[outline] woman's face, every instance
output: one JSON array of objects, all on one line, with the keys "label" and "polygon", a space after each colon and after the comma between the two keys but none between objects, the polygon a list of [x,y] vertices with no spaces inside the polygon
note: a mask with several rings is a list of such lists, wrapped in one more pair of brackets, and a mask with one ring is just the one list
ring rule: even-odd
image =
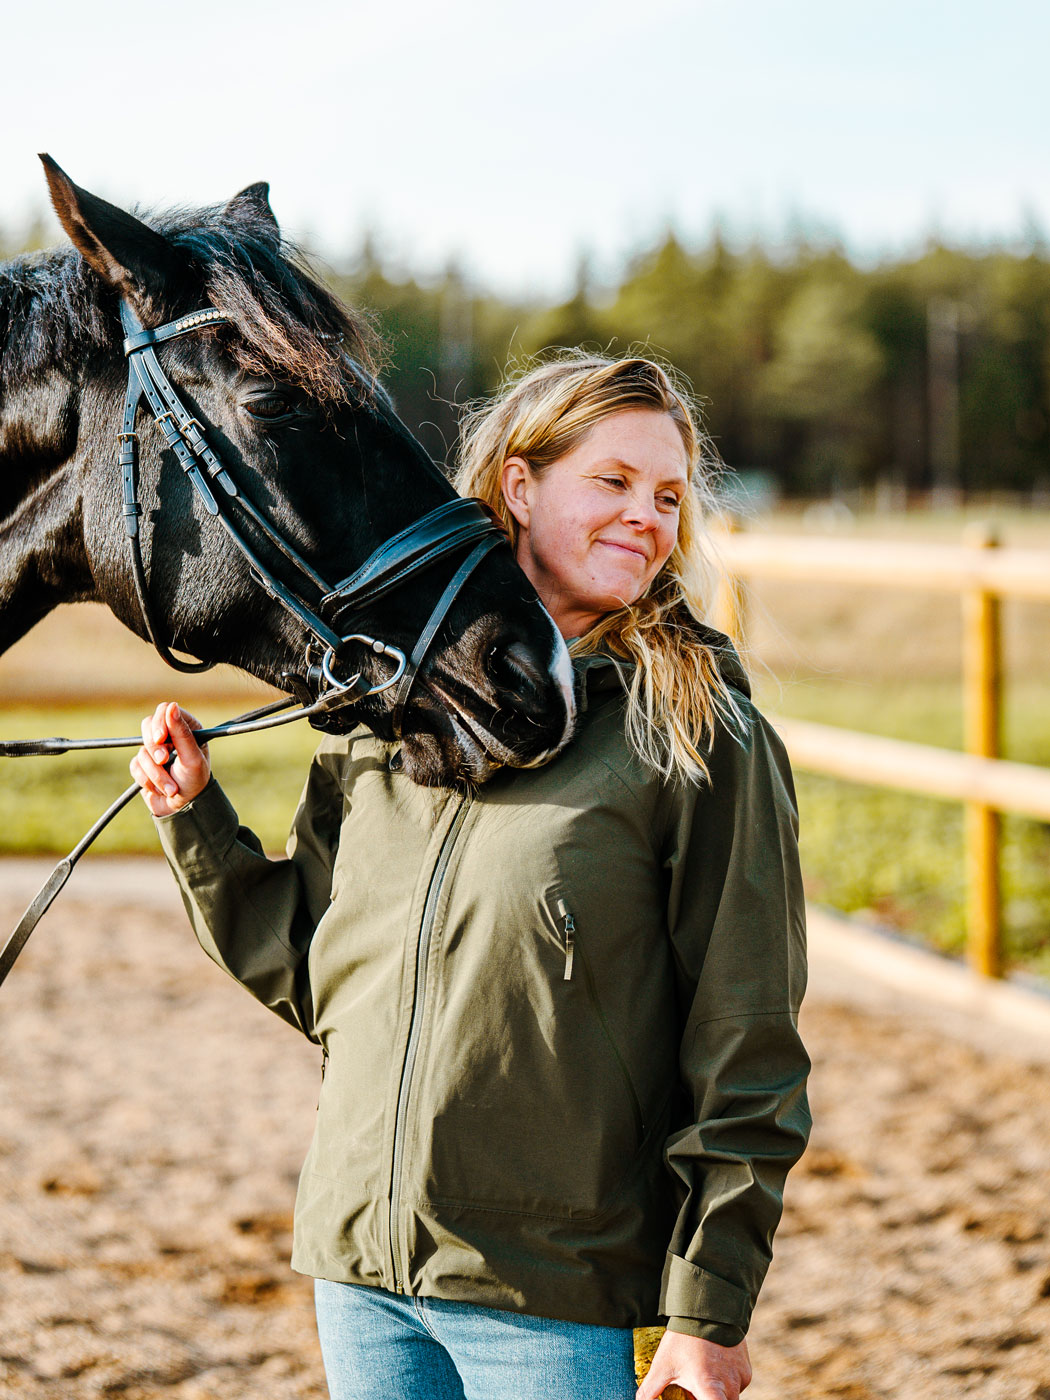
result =
[{"label": "woman's face", "polygon": [[510,457],[505,464],[502,481],[505,500],[519,527],[517,559],[565,638],[580,636],[605,614],[641,597],[670,555],[676,542],[681,502],[688,487],[688,458],[679,430],[670,415],[655,409],[626,409],[600,421],[574,450],[557,460],[536,477],[523,457]]}]

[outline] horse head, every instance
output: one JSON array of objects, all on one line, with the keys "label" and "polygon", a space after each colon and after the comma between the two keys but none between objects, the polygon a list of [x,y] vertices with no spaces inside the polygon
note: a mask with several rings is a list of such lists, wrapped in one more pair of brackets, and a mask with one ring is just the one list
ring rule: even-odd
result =
[{"label": "horse head", "polygon": [[[252,185],[220,207],[145,222],[76,186],[50,158],[42,157],[56,213],[83,261],[64,274],[77,283],[83,332],[75,383],[76,446],[64,468],[75,478],[75,544],[63,535],[75,584],[66,595],[103,600],[129,628],[145,636],[142,612],[129,569],[116,458],[127,373],[118,308],[146,329],[166,325],[207,307],[217,315],[153,350],[228,479],[258,509],[255,520],[229,507],[262,570],[253,566],[209,511],[169,434],[143,415],[137,424],[138,528],[150,601],[167,644],[210,663],[229,662],[276,686],[321,689],[315,636],[300,615],[276,605],[257,580],[262,571],[303,595],[315,616],[328,582],[348,579],[385,542],[456,496],[451,486],[399,419],[375,377],[362,324],[322,286],[280,232],[263,185]],[[338,664],[361,674],[373,694],[330,716],[325,727],[351,727],[363,721],[384,739],[400,731],[403,769],[420,784],[484,781],[498,765],[525,766],[541,762],[566,742],[573,720],[571,673],[563,641],[506,546],[490,550],[450,603],[395,727],[393,689],[379,690],[391,672],[388,656],[349,642]],[[441,554],[406,586],[380,593],[349,615],[325,614],[340,636],[367,632],[409,655],[460,560]],[[315,584],[288,578],[288,557],[273,543],[276,536],[307,562]]]}]

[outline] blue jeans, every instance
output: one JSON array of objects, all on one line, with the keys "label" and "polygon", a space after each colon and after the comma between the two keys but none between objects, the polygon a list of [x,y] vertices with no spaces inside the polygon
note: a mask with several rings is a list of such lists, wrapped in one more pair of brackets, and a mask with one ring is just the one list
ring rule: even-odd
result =
[{"label": "blue jeans", "polygon": [[427,1400],[635,1400],[633,1329],[578,1324],[444,1300],[396,1295],[378,1288],[319,1280],[315,1284],[316,1317],[331,1400],[373,1400],[379,1395]]}]

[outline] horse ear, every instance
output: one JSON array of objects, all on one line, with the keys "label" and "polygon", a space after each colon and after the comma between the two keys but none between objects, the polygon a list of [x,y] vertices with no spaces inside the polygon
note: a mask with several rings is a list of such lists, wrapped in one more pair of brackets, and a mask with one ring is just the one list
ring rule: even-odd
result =
[{"label": "horse ear", "polygon": [[104,281],[139,304],[175,281],[180,269],[180,263],[174,248],[163,236],[130,214],[77,186],[48,154],[41,155],[52,201],[61,225],[79,252]]},{"label": "horse ear", "polygon": [[250,185],[236,194],[226,203],[225,213],[235,219],[247,216],[254,222],[262,222],[270,226],[273,235],[279,237],[280,229],[269,202],[269,182],[261,181]]}]

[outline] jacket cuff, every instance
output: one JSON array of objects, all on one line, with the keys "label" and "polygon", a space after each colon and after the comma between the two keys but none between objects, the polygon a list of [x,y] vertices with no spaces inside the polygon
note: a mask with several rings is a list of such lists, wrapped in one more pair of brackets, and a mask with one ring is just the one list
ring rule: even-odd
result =
[{"label": "jacket cuff", "polygon": [[746,1336],[744,1328],[734,1325],[715,1322],[706,1319],[672,1316],[668,1319],[667,1330],[704,1339],[725,1347],[737,1346]]},{"label": "jacket cuff", "polygon": [[211,777],[206,787],[184,807],[171,814],[154,818],[165,854],[178,866],[188,871],[199,869],[213,870],[219,860],[236,840],[239,828],[237,813],[215,778]]},{"label": "jacket cuff", "polygon": [[[666,1258],[661,1283],[659,1312],[674,1321],[668,1325],[675,1331],[688,1330],[683,1324],[692,1323],[705,1326],[720,1325],[740,1331],[735,1341],[741,1340],[748,1327],[754,1300],[747,1291],[669,1251]],[[690,1335],[708,1335],[692,1331]]]}]

